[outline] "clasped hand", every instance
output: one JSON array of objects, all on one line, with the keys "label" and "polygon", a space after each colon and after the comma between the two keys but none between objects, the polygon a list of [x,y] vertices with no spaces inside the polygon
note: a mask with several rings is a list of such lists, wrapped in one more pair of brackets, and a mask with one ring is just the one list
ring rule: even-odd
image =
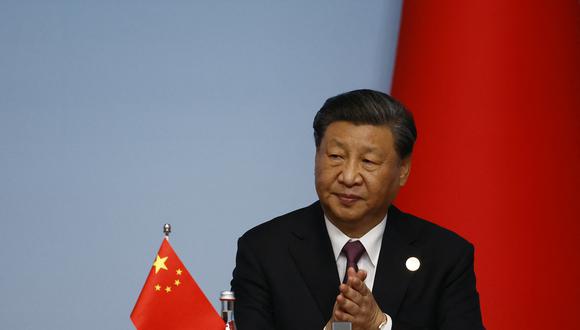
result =
[{"label": "clasped hand", "polygon": [[348,279],[346,284],[341,284],[339,288],[340,292],[336,299],[332,316],[325,329],[328,330],[332,329],[332,321],[352,322],[352,330],[373,330],[378,329],[379,325],[385,320],[385,316],[377,304],[373,296],[371,291],[364,282],[366,278],[367,274],[363,269],[356,272],[352,267],[347,270]]}]

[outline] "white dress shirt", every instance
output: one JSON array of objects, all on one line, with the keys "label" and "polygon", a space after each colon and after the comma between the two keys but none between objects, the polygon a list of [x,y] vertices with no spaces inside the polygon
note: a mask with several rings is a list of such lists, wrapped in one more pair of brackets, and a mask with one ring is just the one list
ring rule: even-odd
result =
[{"label": "white dress shirt", "polygon": [[[347,242],[359,240],[365,248],[365,253],[362,255],[357,264],[358,268],[367,271],[367,276],[365,282],[366,286],[372,291],[382,242],[383,235],[386,227],[387,216],[378,224],[360,238],[351,238],[338,229],[325,215],[325,222],[332,246],[337,266],[338,275],[341,282],[344,277],[346,270],[347,260],[345,255],[341,253],[342,249]],[[387,324],[380,329],[382,330],[391,330],[393,322],[391,317],[387,315]]]}]

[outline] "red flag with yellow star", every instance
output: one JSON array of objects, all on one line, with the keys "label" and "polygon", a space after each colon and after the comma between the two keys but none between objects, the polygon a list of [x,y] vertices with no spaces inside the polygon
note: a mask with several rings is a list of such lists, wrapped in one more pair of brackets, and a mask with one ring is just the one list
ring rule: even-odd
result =
[{"label": "red flag with yellow star", "polygon": [[172,248],[167,239],[164,239],[130,317],[135,326],[139,330],[176,330],[180,329],[197,330],[221,330],[225,329],[225,324],[187,270]]}]

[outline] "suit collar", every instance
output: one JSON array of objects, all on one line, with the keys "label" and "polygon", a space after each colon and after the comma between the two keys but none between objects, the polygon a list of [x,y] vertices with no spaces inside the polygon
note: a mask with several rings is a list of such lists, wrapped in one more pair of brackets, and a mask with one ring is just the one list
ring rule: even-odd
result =
[{"label": "suit collar", "polygon": [[407,287],[414,274],[406,268],[406,260],[411,257],[417,257],[421,260],[420,253],[420,249],[414,245],[418,235],[418,230],[411,220],[406,217],[405,214],[392,205],[389,209],[389,216],[386,229],[383,238],[382,245],[375,277],[373,292],[374,297],[382,311],[395,318],[406,292]]},{"label": "suit collar", "polygon": [[321,319],[321,324],[325,324],[330,318],[340,283],[337,271],[331,243],[325,226],[323,212],[319,202],[317,202],[306,208],[305,213],[300,219],[296,219],[296,224],[293,231],[293,236],[289,247],[289,251],[303,279],[317,304],[319,308]]}]

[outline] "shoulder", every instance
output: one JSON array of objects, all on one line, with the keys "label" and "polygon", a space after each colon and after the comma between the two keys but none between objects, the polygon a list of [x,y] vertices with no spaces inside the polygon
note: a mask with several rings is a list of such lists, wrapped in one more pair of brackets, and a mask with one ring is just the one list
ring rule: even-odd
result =
[{"label": "shoulder", "polygon": [[399,230],[405,233],[414,244],[436,250],[434,252],[455,254],[462,251],[473,251],[473,245],[463,237],[453,231],[443,227],[437,224],[408,213],[404,212],[392,206],[393,213],[396,214],[393,225]]},{"label": "shoulder", "polygon": [[322,223],[323,215],[319,202],[316,202],[306,207],[301,208],[274,218],[250,229],[240,237],[240,241],[259,241],[262,243],[271,241],[272,243],[281,242],[279,241],[294,232],[299,232],[308,227],[314,225],[319,219]]},{"label": "shoulder", "polygon": [[[409,249],[414,252],[421,261],[421,266],[423,269],[419,277],[423,276],[427,282],[433,280],[448,284],[452,282],[464,274],[472,274],[474,263],[474,248],[471,243],[453,231],[432,222],[404,212],[397,210],[397,215],[393,220],[393,230],[404,237],[408,244]],[[389,225],[389,219],[386,224]]]}]

